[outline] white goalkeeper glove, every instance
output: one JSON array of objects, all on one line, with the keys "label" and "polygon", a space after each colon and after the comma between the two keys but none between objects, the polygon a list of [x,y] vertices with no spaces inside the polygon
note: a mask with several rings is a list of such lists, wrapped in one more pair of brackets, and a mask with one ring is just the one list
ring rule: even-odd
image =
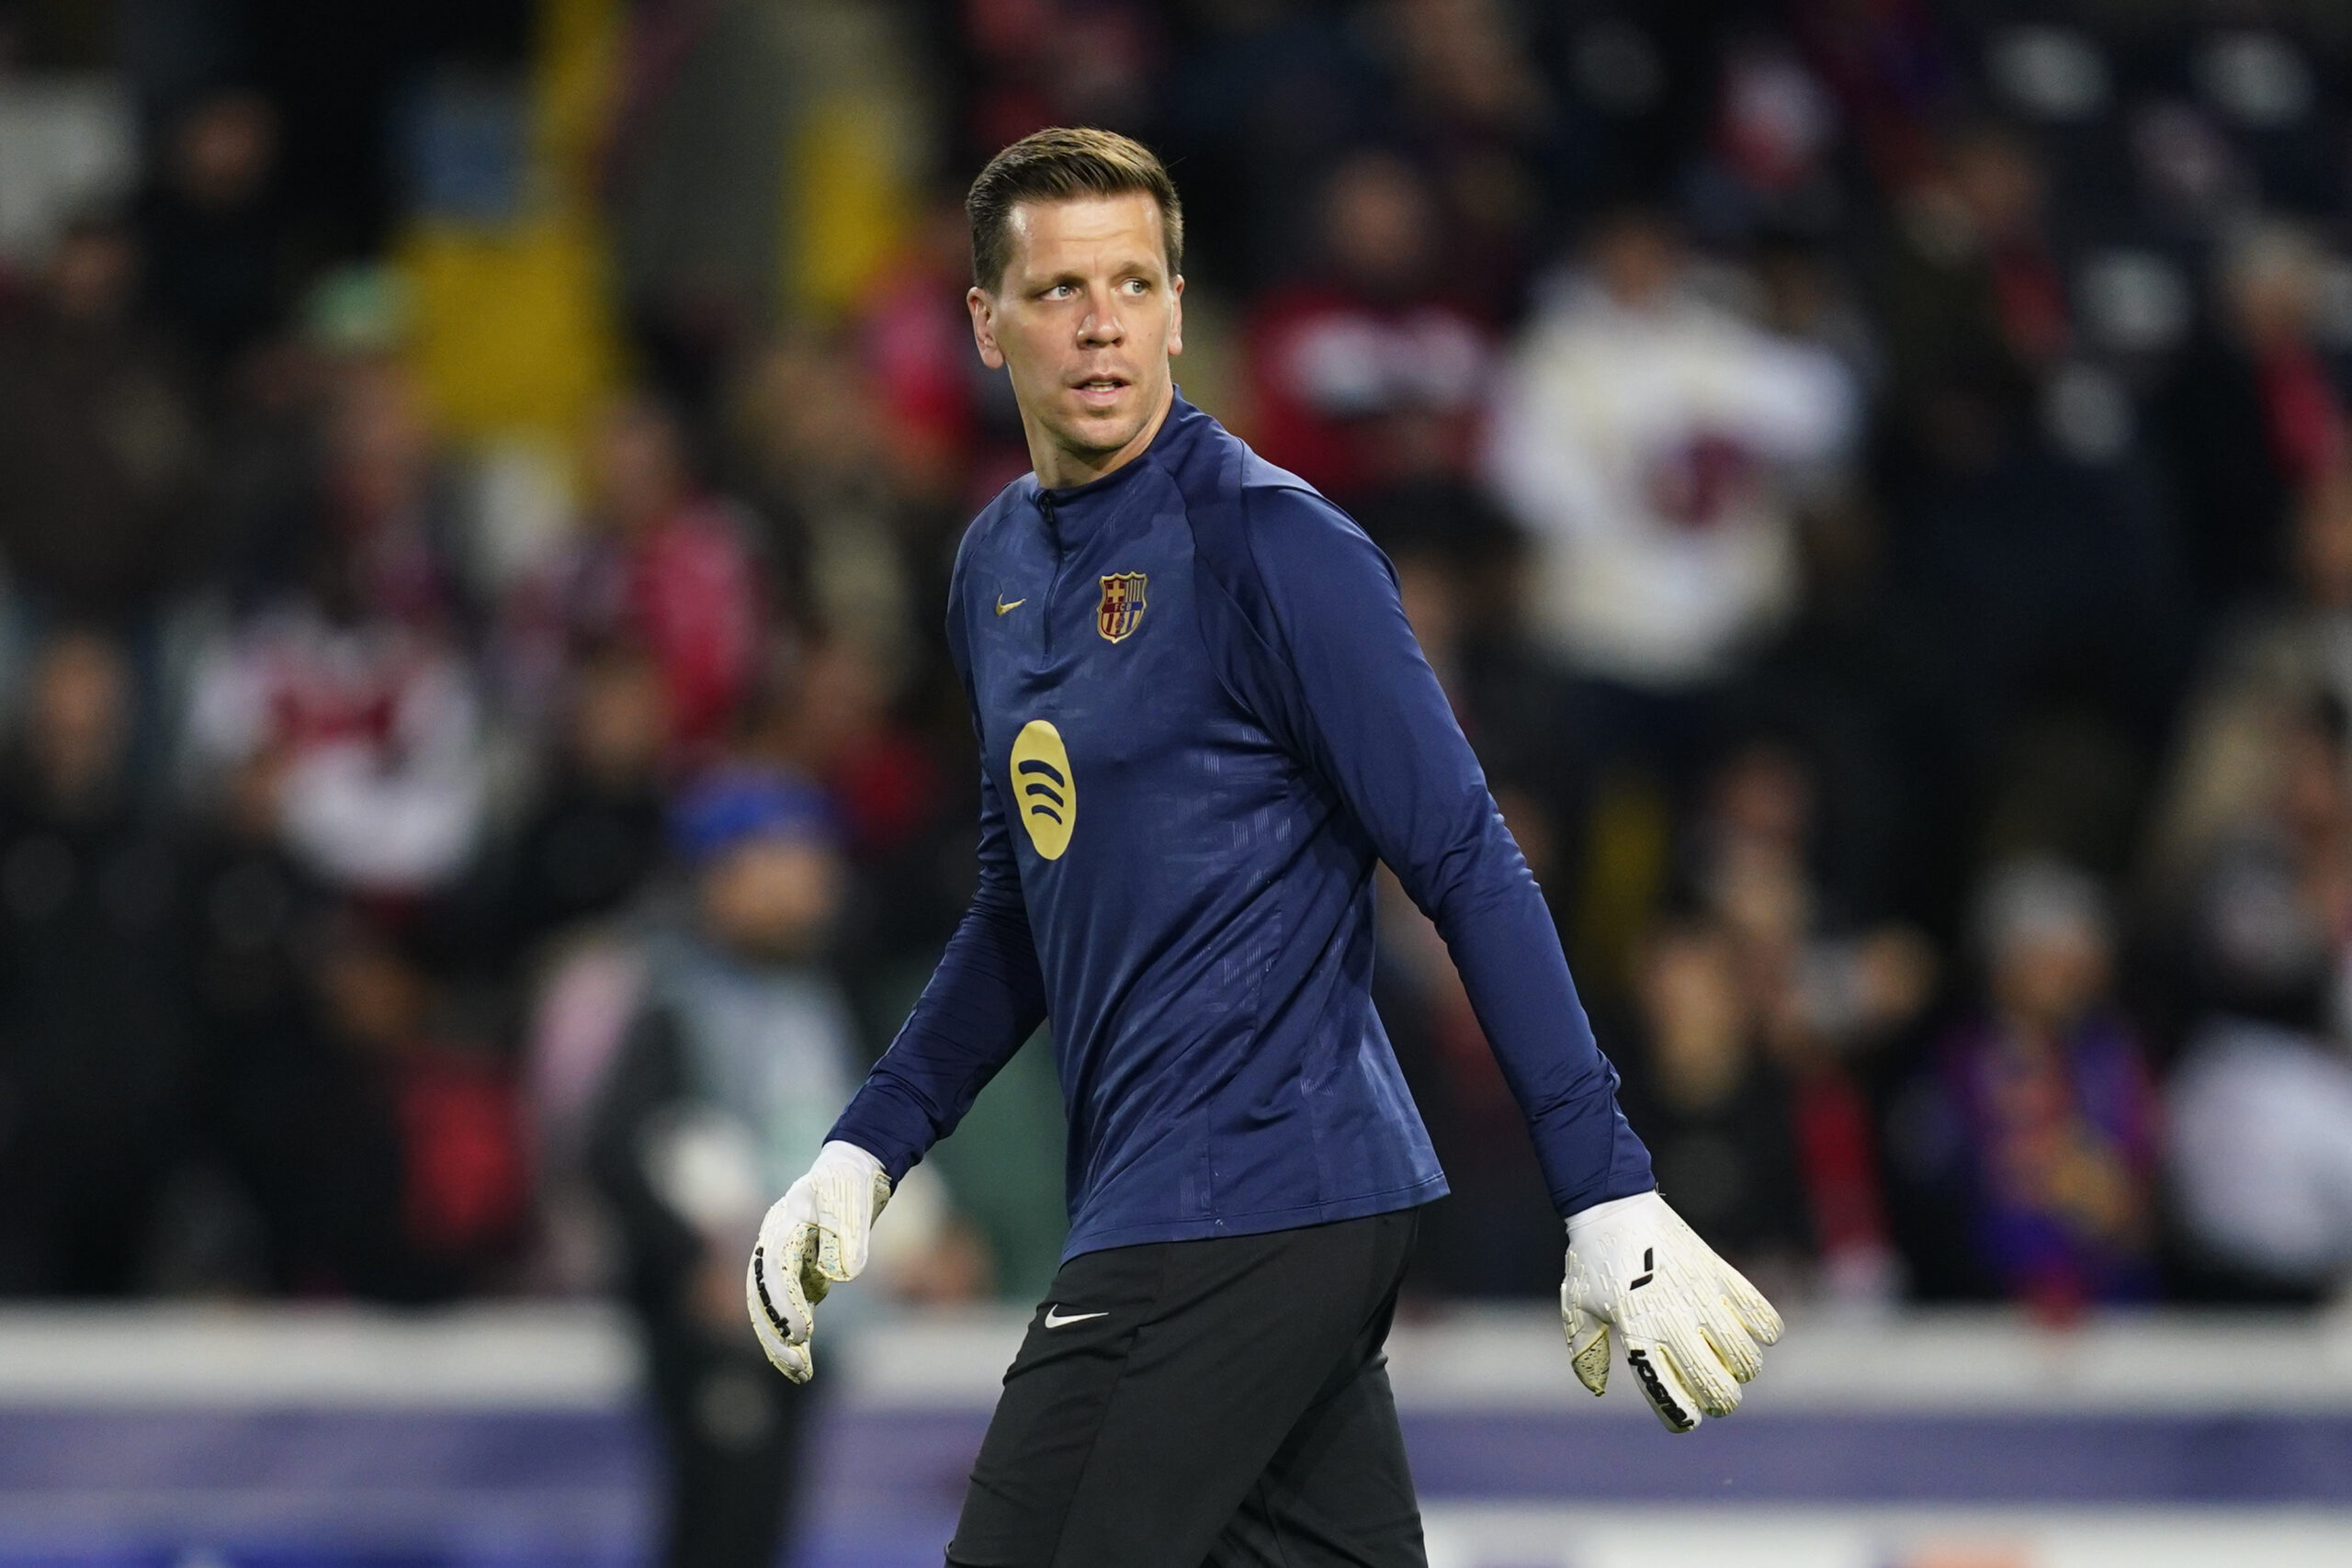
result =
[{"label": "white goalkeeper glove", "polygon": [[1611,1328],[1623,1340],[1628,1363],[1651,1405],[1670,1432],[1690,1432],[1705,1416],[1726,1416],[1741,1401],[1739,1386],[1761,1370],[1760,1347],[1776,1341],[1783,1327],[1779,1314],[1742,1275],[1715,1254],[1656,1191],[1601,1203],[1569,1216],[1566,1270],[1561,1294],[1563,1322],[1577,1376],[1596,1396],[1603,1393],[1610,1372]]},{"label": "white goalkeeper glove", "polygon": [[811,1168],[767,1211],[747,1271],[746,1290],[751,1318],[761,1345],[772,1362],[792,1382],[805,1384],[812,1375],[813,1308],[834,1284],[854,1279],[866,1266],[871,1225],[890,1197],[891,1185],[878,1159],[865,1149],[842,1141],[826,1142]]}]

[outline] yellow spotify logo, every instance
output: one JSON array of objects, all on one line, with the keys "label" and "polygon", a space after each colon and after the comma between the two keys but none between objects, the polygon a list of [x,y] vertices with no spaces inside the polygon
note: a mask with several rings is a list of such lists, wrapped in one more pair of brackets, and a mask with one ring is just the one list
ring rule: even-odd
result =
[{"label": "yellow spotify logo", "polygon": [[1042,859],[1057,860],[1068,848],[1077,816],[1076,790],[1068,754],[1059,733],[1052,724],[1041,719],[1028,722],[1017,736],[1010,753],[1013,807]]}]

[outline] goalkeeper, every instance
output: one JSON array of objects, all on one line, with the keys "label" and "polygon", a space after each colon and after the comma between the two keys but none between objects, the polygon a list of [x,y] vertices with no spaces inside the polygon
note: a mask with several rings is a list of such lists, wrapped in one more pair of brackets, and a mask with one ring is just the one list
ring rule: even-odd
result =
[{"label": "goalkeeper", "polygon": [[1579,1003],[1544,901],[1406,621],[1387,560],[1342,513],[1176,396],[1169,360],[1182,350],[1182,209],[1165,169],[1140,144],[1101,130],[1039,131],[1000,152],[968,195],[976,281],[967,299],[983,362],[1009,371],[1035,471],[1006,489],[970,526],[952,577],[947,632],[983,757],[979,889],[910,1020],[836,1123],[813,1168],[770,1211],[748,1271],[751,1314],[772,1359],[795,1381],[812,1375],[812,1309],[831,1285],[854,1278],[891,1186],[958,1122],[989,1079],[1049,1016],[1068,1114],[1069,1235],[1062,1266],[1017,1355],[975,1467],[947,1562],[967,1568],[1200,1568],[1204,1562],[1421,1565],[1421,1529],[1382,1352],[1420,1206],[1447,1189],[1371,1000],[1374,861],[1385,861],[1443,935],[1526,1122],[1568,1235],[1562,1309],[1576,1375],[1600,1393],[1616,1338],[1642,1393],[1673,1431],[1732,1411],[1780,1325],[1772,1308],[1663,1202]]}]

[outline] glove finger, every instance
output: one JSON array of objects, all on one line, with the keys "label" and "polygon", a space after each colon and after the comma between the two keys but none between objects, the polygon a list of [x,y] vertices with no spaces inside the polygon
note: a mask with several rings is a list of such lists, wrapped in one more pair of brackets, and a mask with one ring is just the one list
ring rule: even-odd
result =
[{"label": "glove finger", "polygon": [[1745,1383],[1751,1381],[1760,1372],[1762,1365],[1760,1350],[1727,1302],[1702,1315],[1699,1329],[1705,1341],[1736,1382]]},{"label": "glove finger", "polygon": [[762,1348],[771,1364],[786,1376],[801,1381],[795,1373],[806,1365],[805,1348],[788,1346],[763,1322],[754,1322],[755,1332]]},{"label": "glove finger", "polygon": [[1610,1370],[1611,1349],[1608,1318],[1592,1310],[1588,1299],[1591,1293],[1589,1281],[1577,1256],[1572,1249],[1566,1256],[1560,1295],[1563,1329],[1572,1359],[1572,1366],[1579,1381],[1597,1397],[1605,1393]]},{"label": "glove finger", "polygon": [[756,1248],[747,1269],[746,1292],[749,1314],[757,1339],[772,1364],[795,1382],[806,1382],[809,1363],[805,1351],[786,1343],[784,1324],[774,1309],[763,1287],[761,1278],[764,1269],[764,1251]]},{"label": "glove finger", "polygon": [[796,1384],[807,1384],[813,1376],[813,1346],[804,1344],[799,1346],[784,1345],[771,1359],[786,1379]]},{"label": "glove finger", "polygon": [[775,1321],[763,1287],[765,1262],[764,1247],[756,1246],[747,1264],[745,1288],[747,1314],[763,1344],[772,1334],[781,1341],[781,1325]]},{"label": "glove finger", "polygon": [[1683,1387],[1694,1397],[1701,1411],[1709,1416],[1725,1416],[1737,1407],[1742,1394],[1729,1369],[1708,1343],[1698,1324],[1676,1325],[1668,1333],[1662,1345],[1663,1353]]},{"label": "glove finger", "polygon": [[1770,1345],[1780,1337],[1783,1326],[1781,1315],[1743,1274],[1723,1259],[1678,1215],[1670,1215],[1670,1224],[1688,1243],[1690,1252],[1711,1262],[1715,1292],[1728,1305],[1741,1325],[1758,1345]]},{"label": "glove finger", "polygon": [[795,1346],[805,1344],[813,1331],[813,1303],[808,1290],[808,1252],[813,1237],[813,1226],[795,1226],[787,1235],[781,1265],[769,1268],[763,1282],[784,1328],[786,1343]]},{"label": "glove finger", "polygon": [[889,1182],[877,1173],[870,1184],[860,1179],[847,1178],[819,1182],[815,1194],[816,1217],[821,1237],[813,1260],[816,1270],[829,1280],[839,1282],[856,1279],[868,1262],[872,1223],[889,1195]]},{"label": "glove finger", "polygon": [[1628,1340],[1627,1361],[1643,1393],[1669,1432],[1685,1433],[1694,1429],[1701,1422],[1700,1405],[1656,1342],[1637,1344]]},{"label": "glove finger", "polygon": [[1724,1263],[1722,1267],[1721,1293],[1724,1301],[1747,1332],[1760,1346],[1768,1346],[1776,1342],[1783,1331],[1783,1320],[1768,1300],[1736,1269]]},{"label": "glove finger", "polygon": [[1607,1322],[1573,1305],[1564,1311],[1563,1326],[1572,1358],[1572,1367],[1579,1382],[1595,1396],[1604,1394],[1610,1371],[1611,1338]]},{"label": "glove finger", "polygon": [[868,1264],[873,1223],[879,1216],[891,1193],[891,1187],[886,1176],[875,1173],[870,1186],[860,1185],[843,1193],[842,1202],[844,1211],[838,1228],[839,1245],[836,1280],[854,1280]]},{"label": "glove finger", "polygon": [[833,1284],[840,1277],[827,1275],[812,1256],[805,1260],[797,1278],[802,1296],[811,1308],[825,1299]]},{"label": "glove finger", "polygon": [[829,1205],[821,1207],[805,1264],[806,1281],[811,1289],[812,1299],[820,1296],[826,1283],[853,1280],[865,1265],[865,1239],[863,1227],[854,1227]]},{"label": "glove finger", "polygon": [[790,1330],[776,1292],[770,1287],[775,1270],[767,1247],[764,1244],[755,1247],[747,1267],[746,1284],[747,1308],[754,1326],[763,1337],[772,1335],[781,1344]]}]

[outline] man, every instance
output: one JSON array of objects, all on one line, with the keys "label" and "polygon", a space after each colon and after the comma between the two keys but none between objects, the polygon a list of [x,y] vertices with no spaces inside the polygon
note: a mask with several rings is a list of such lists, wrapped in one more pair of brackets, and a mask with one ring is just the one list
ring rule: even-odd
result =
[{"label": "man", "polygon": [[103,633],[62,627],[38,648],[24,684],[22,742],[0,759],[0,1101],[9,1108],[0,1129],[0,1296],[128,1294],[151,1255],[176,1151],[186,1146],[201,1063],[186,1021],[190,975],[180,959],[184,912],[171,840],[139,802],[131,746],[138,722],[136,673],[120,647]]},{"label": "man", "polygon": [[1767,1303],[1690,1234],[1655,1193],[1646,1153],[1623,1122],[1540,896],[1406,622],[1386,561],[1344,514],[1175,396],[1168,360],[1181,350],[1181,208],[1153,154],[1117,135],[1042,131],[1001,152],[970,191],[976,284],[967,296],[982,359],[1011,373],[1035,471],[1001,493],[967,535],[951,587],[950,645],[970,697],[983,761],[980,890],[908,1023],[762,1231],[747,1279],[754,1325],[786,1376],[808,1378],[813,1303],[863,1266],[870,1224],[892,1188],[1048,1014],[1069,1112],[1071,1229],[1061,1270],[1018,1356],[977,1464],[947,1562],[968,1568],[1193,1568],[1215,1562],[1422,1564],[1420,1528],[1382,1354],[1416,1209],[1446,1189],[1369,998],[1374,860],[1385,859],[1445,937],[1531,1128],[1571,1244],[1563,1306],[1577,1373],[1598,1393],[1616,1328],[1645,1393],[1672,1429],[1731,1409],[1780,1325]]},{"label": "man", "polygon": [[1419,171],[1395,153],[1374,151],[1350,157],[1323,185],[1317,265],[1290,285],[1270,292],[1253,310],[1248,331],[1250,389],[1257,411],[1255,439],[1261,455],[1349,503],[1465,473],[1495,348],[1491,328],[1456,295],[1461,280],[1446,269],[1442,205]]},{"label": "man", "polygon": [[628,944],[644,979],[588,1127],[586,1164],[616,1219],[627,1292],[642,1332],[650,1387],[667,1449],[669,1504],[664,1568],[768,1568],[805,1489],[793,1482],[810,1407],[772,1379],[744,1335],[734,1303],[734,1262],[764,1194],[808,1158],[858,1060],[850,1008],[824,954],[840,911],[844,869],[830,809],[815,786],[763,768],[721,768],[679,800],[670,821],[672,849],[692,875],[683,900],[649,908]]},{"label": "man", "polygon": [[1486,467],[1492,489],[1528,534],[1532,549],[1532,628],[1540,642],[1578,673],[1621,690],[1657,725],[1673,721],[1657,711],[1720,683],[1792,607],[1797,578],[1796,515],[1780,477],[1842,457],[1856,432],[1858,401],[1849,374],[1825,349],[1776,337],[1697,296],[1680,238],[1664,218],[1636,209],[1600,223],[1588,248],[1587,265],[1532,316],[1500,379]]}]

